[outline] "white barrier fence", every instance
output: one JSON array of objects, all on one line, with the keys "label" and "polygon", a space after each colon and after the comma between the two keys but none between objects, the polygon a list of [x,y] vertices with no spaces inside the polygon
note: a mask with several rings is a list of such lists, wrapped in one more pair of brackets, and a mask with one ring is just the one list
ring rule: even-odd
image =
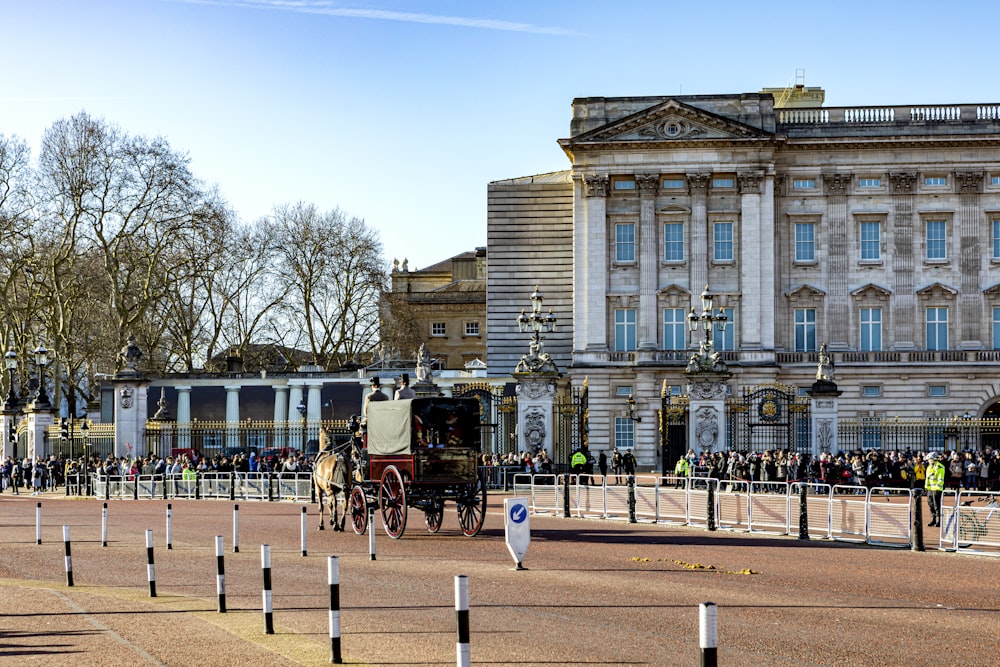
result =
[{"label": "white barrier fence", "polygon": [[[809,537],[908,548],[914,544],[914,490],[902,488],[852,486],[799,482],[783,483],[731,481],[697,477],[634,476],[634,484],[607,484],[607,479],[585,475],[520,475],[513,479],[514,494],[531,498],[532,513],[562,516],[566,509],[572,517],[708,527],[711,515],[715,527],[724,530],[777,535],[799,535],[803,489],[805,493],[806,529]],[[939,549],[1000,554],[1000,511],[995,493],[945,492]]]},{"label": "white barrier fence", "polygon": [[206,499],[311,502],[313,498],[312,473],[200,473],[194,479],[165,475],[107,476],[95,475],[90,478],[94,497],[109,499]]}]

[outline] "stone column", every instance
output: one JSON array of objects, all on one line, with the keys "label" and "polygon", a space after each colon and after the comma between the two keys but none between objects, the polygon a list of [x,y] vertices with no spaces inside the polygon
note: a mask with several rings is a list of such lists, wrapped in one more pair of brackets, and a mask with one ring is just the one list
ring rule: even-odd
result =
[{"label": "stone column", "polygon": [[893,348],[897,350],[916,350],[916,302],[914,290],[914,231],[920,222],[914,217],[913,196],[917,176],[916,172],[890,173],[889,179],[892,190],[893,234],[893,257],[892,261],[893,295],[891,310],[891,318],[894,343]]},{"label": "stone column", "polygon": [[979,247],[982,242],[981,225],[981,193],[984,176],[983,172],[957,172],[956,178],[960,194],[960,203],[956,225],[959,240],[958,247],[953,246],[953,251],[960,273],[960,292],[958,298],[958,339],[957,349],[974,350],[983,349],[981,334],[982,328],[982,296],[980,281],[983,270],[981,253],[973,250]]},{"label": "stone column", "polygon": [[583,331],[583,349],[589,351],[608,351],[606,285],[608,270],[608,256],[606,202],[609,191],[609,177],[605,175],[584,176],[585,197],[584,201],[585,215],[583,230],[575,235],[579,242],[576,247],[584,251],[583,261],[574,262],[574,284],[580,286],[579,298],[575,300],[575,306],[581,316],[576,318],[584,326],[574,327],[574,331]]},{"label": "stone column", "polygon": [[225,385],[226,397],[226,448],[238,448],[240,444],[239,439],[240,404],[239,399],[240,385]]},{"label": "stone column", "polygon": [[298,410],[298,405],[304,401],[304,396],[303,392],[304,382],[300,380],[296,381],[289,381],[288,420],[288,425],[289,429],[287,446],[300,450],[302,449],[304,444],[302,438],[302,417]]},{"label": "stone column", "polygon": [[757,171],[738,173],[738,182],[741,195],[740,232],[740,245],[741,301],[740,316],[742,323],[740,349],[762,350],[761,334],[762,326],[762,299],[774,293],[773,285],[764,286],[764,280],[773,275],[773,250],[768,258],[765,248],[773,249],[773,221],[768,235],[768,229],[762,229],[761,208],[761,189],[764,173]]},{"label": "stone column", "polygon": [[307,383],[307,421],[312,422],[319,422],[322,418],[322,401],[321,397],[322,381],[314,381]]},{"label": "stone column", "polygon": [[178,448],[185,449],[191,449],[191,386],[178,385],[175,388],[177,392],[177,420]]},{"label": "stone column", "polygon": [[849,244],[854,232],[847,215],[847,191],[852,179],[851,174],[828,174],[823,176],[824,188],[827,196],[826,203],[825,227],[828,231],[827,274],[828,295],[825,301],[827,309],[825,319],[830,350],[848,350],[850,345],[851,301],[849,293],[849,264],[851,255]]},{"label": "stone column", "polygon": [[115,430],[115,456],[137,457],[146,455],[145,428],[148,411],[147,396],[149,381],[140,377],[124,378],[116,375],[111,381],[114,388],[115,403],[114,408]]},{"label": "stone column", "polygon": [[727,449],[728,437],[725,405],[728,381],[732,374],[728,371],[718,372],[699,371],[687,373],[687,391],[689,403],[688,448],[698,453],[705,451],[721,451]]},{"label": "stone column", "polygon": [[700,302],[696,304],[697,298],[704,286],[709,284],[708,267],[709,252],[708,241],[709,237],[707,211],[707,190],[711,175],[704,173],[691,173],[686,176],[690,189],[691,196],[690,245],[688,260],[690,268],[690,291],[693,299],[689,305],[700,309]]},{"label": "stone column", "polygon": [[26,447],[27,451],[24,455],[34,460],[37,455],[46,460],[50,453],[45,435],[48,428],[54,424],[54,416],[50,409],[40,408],[36,410],[31,410],[27,413],[26,418],[28,425],[27,431],[28,437]]},{"label": "stone column", "polygon": [[[518,451],[534,452],[545,448],[551,457],[554,455],[553,440],[553,410],[558,374],[513,373],[514,377],[517,382],[517,404],[518,416],[517,421]],[[566,462],[553,460],[558,465]]]},{"label": "stone column", "polygon": [[811,398],[811,406],[810,415],[812,439],[810,455],[814,458],[818,457],[820,453],[825,452],[835,453],[840,450],[838,442],[839,423],[838,416],[838,398],[842,393],[835,382],[823,379],[815,381],[807,393]]},{"label": "stone column", "polygon": [[655,210],[656,196],[659,189],[659,174],[654,174],[636,175],[636,180],[640,194],[640,219],[638,239],[639,247],[639,286],[638,339],[637,344],[638,350],[655,350],[657,346],[657,323],[656,294],[659,266],[658,239]]},{"label": "stone column", "polygon": [[274,446],[278,448],[282,448],[287,446],[287,434],[279,425],[284,424],[288,421],[289,393],[289,387],[286,385],[275,385],[273,388],[275,393],[274,400],[273,422],[275,426],[274,431]]}]

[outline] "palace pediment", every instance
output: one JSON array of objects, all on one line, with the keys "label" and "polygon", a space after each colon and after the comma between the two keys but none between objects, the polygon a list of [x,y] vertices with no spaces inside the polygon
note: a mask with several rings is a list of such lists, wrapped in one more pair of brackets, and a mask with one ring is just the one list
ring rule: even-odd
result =
[{"label": "palace pediment", "polygon": [[758,128],[697,108],[674,99],[670,99],[662,103],[563,141],[565,145],[585,143],[628,142],[658,142],[714,140],[771,139],[773,135]]}]

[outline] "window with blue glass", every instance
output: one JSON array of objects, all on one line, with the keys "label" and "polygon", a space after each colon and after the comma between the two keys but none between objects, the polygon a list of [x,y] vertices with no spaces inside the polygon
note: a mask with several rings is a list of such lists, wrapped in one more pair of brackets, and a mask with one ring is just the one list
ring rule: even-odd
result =
[{"label": "window with blue glass", "polygon": [[663,227],[664,233],[664,261],[669,262],[680,262],[684,261],[684,227],[683,223],[675,223],[665,223]]},{"label": "window with blue glass", "polygon": [[795,261],[800,262],[811,262],[815,260],[815,223],[795,223]]},{"label": "window with blue glass", "polygon": [[943,260],[947,259],[946,229],[947,226],[945,221],[927,221],[925,226],[926,238],[926,260]]},{"label": "window with blue glass", "polygon": [[733,228],[733,222],[718,222],[713,224],[713,257],[715,261],[733,261],[734,257]]},{"label": "window with blue glass", "polygon": [[615,256],[616,262],[621,262],[626,263],[635,261],[635,223],[619,223],[615,225]]},{"label": "window with blue glass", "polygon": [[882,313],[881,308],[860,308],[860,347],[862,351],[880,351],[882,348]]},{"label": "window with blue glass", "polygon": [[663,350],[683,350],[687,348],[686,341],[687,325],[685,312],[683,308],[665,308],[663,311]]},{"label": "window with blue glass", "polygon": [[626,417],[615,417],[614,445],[619,451],[630,450],[634,448],[634,422],[630,419]]},{"label": "window with blue glass", "polygon": [[722,308],[721,310],[727,317],[725,328],[720,332],[717,328],[714,334],[714,344],[716,349],[720,351],[733,351],[736,349],[735,344],[735,312],[733,308]]},{"label": "window with blue glass", "polygon": [[636,348],[636,309],[616,309],[614,312],[615,323],[614,324],[614,351],[634,351]]},{"label": "window with blue glass", "polygon": [[992,259],[996,260],[1000,260],[1000,219],[996,219],[992,221]]},{"label": "window with blue glass", "polygon": [[875,221],[861,222],[860,228],[861,240],[860,257],[862,261],[876,261],[880,260],[880,222]]},{"label": "window with blue glass", "polygon": [[795,352],[809,352],[816,351],[816,310],[809,308],[801,308],[794,311],[795,348]]},{"label": "window with blue glass", "polygon": [[1000,307],[992,307],[992,349],[996,350],[1000,349]]},{"label": "window with blue glass", "polygon": [[925,310],[926,316],[926,336],[927,350],[944,350],[948,349],[948,309],[945,307],[930,307]]}]

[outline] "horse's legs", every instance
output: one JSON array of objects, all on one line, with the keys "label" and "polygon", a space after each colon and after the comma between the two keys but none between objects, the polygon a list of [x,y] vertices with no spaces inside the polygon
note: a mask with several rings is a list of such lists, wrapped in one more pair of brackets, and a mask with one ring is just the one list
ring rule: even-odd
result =
[{"label": "horse's legs", "polygon": [[323,493],[322,489],[318,485],[314,485],[317,497],[318,502],[319,516],[319,530],[324,530],[324,514]]}]

